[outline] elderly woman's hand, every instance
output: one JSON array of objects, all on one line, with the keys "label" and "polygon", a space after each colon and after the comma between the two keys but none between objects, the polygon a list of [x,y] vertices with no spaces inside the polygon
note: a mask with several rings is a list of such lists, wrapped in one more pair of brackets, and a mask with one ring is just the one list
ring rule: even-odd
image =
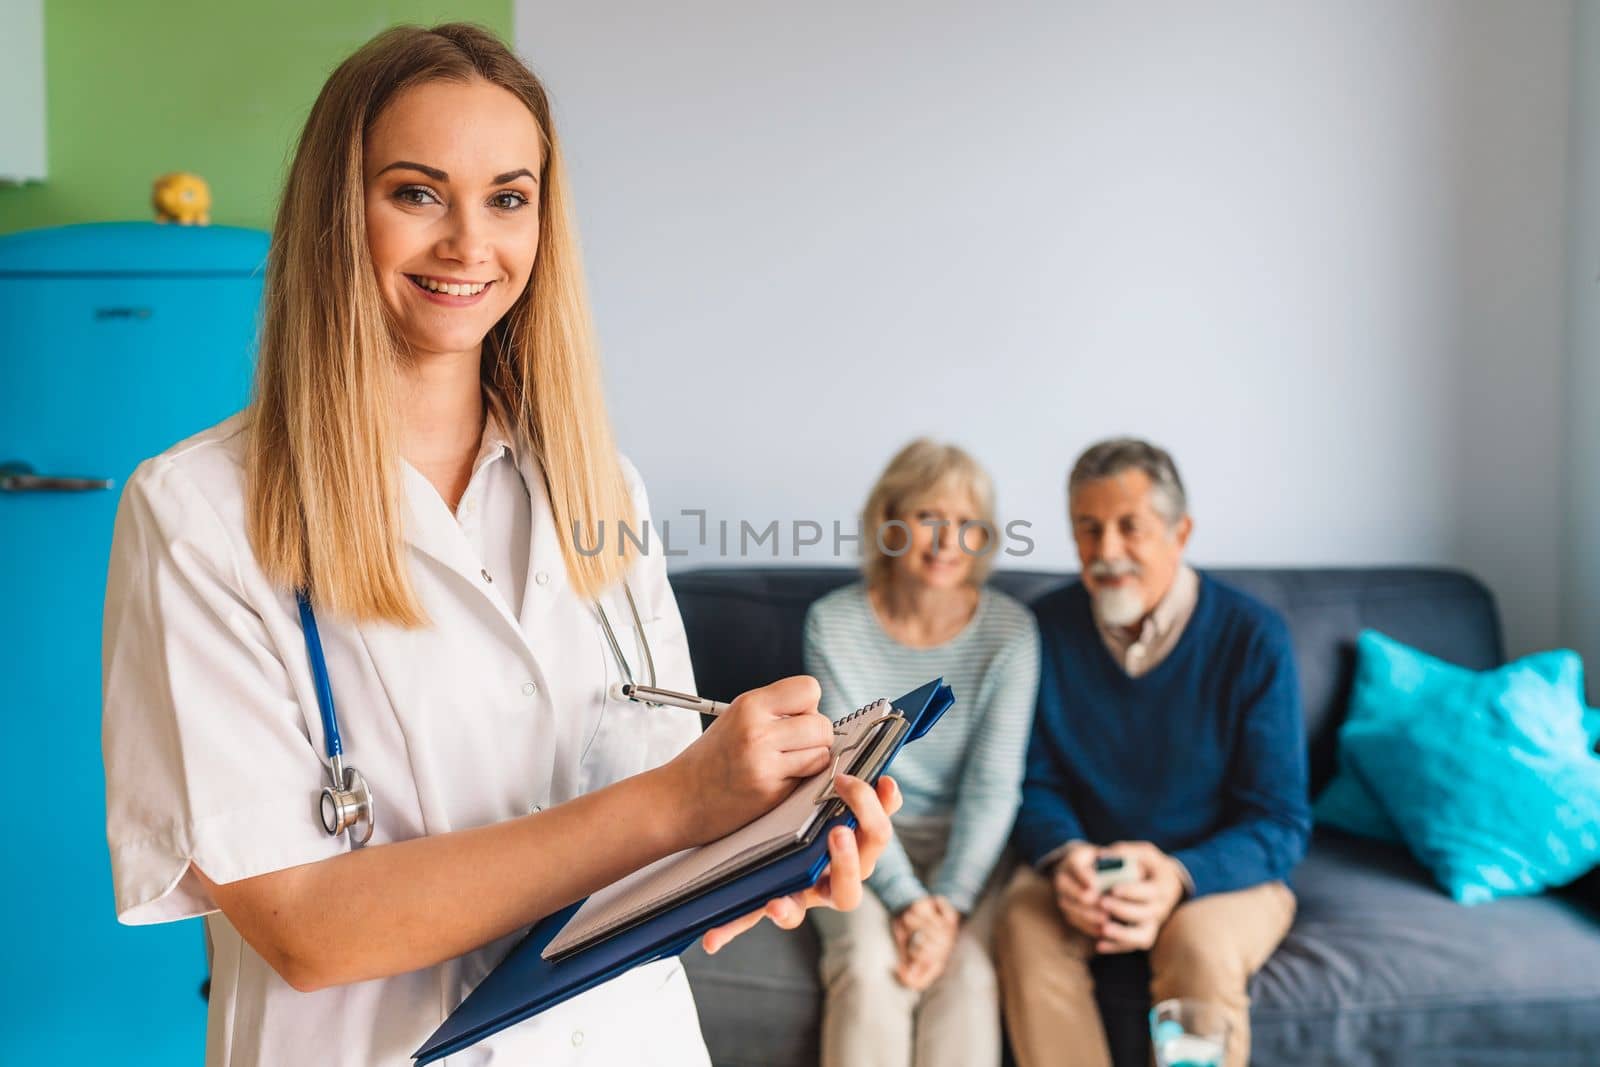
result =
[{"label": "elderly woman's hand", "polygon": [[814,887],[769,901],[764,907],[705,933],[701,943],[706,952],[713,954],[733,939],[767,917],[785,930],[799,926],[807,909],[822,906],[844,911],[853,910],[862,898],[864,879],[869,876],[892,835],[889,816],[899,809],[902,799],[896,783],[889,776],[880,776],[875,789],[862,780],[844,773],[835,777],[835,790],[853,812],[858,824],[854,832],[838,826],[829,835],[830,866]]},{"label": "elderly woman's hand", "polygon": [[895,976],[902,985],[916,992],[925,991],[942,975],[948,964],[960,927],[962,916],[945,897],[930,895],[917,900],[892,919],[891,928],[897,948],[898,960]]}]

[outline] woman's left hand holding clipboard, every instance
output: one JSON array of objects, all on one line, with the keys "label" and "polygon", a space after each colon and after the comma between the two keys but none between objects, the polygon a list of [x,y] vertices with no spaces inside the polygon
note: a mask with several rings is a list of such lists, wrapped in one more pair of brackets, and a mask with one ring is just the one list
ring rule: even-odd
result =
[{"label": "woman's left hand holding clipboard", "polygon": [[806,911],[814,907],[829,907],[845,911],[853,910],[861,902],[864,879],[869,876],[892,835],[889,816],[900,808],[902,797],[894,780],[886,775],[879,778],[875,788],[862,780],[842,773],[835,776],[835,789],[857,818],[854,832],[842,826],[830,831],[828,869],[815,885],[803,891],[771,900],[764,907],[705,933],[700,944],[711,955],[767,917],[782,929],[793,929],[803,921]]}]

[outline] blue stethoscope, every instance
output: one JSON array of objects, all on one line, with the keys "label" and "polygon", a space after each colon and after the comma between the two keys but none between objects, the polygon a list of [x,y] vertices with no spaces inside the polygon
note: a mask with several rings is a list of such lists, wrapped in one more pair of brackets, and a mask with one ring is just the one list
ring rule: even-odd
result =
[{"label": "blue stethoscope", "polygon": [[297,590],[296,596],[316,694],[321,716],[329,772],[332,784],[321,789],[319,800],[319,811],[323,827],[331,837],[349,831],[351,846],[359,848],[370,840],[376,823],[372,793],[365,778],[354,766],[344,766],[342,742],[327,667],[313,610],[305,590]]},{"label": "blue stethoscope", "polygon": [[[323,828],[331,837],[348,832],[352,847],[361,848],[372,838],[375,822],[374,800],[366,779],[355,767],[344,764],[342,743],[332,691],[316,621],[309,598],[304,590],[296,590],[296,597],[322,723],[330,785],[322,788],[319,795],[319,811]],[[638,686],[608,616],[597,598],[593,604],[611,650],[625,680],[615,691],[624,698],[657,707],[662,705],[635,694],[634,690],[655,690],[656,671],[646,632],[630,587],[624,579],[623,588],[639,639],[646,670],[650,678],[649,687]]]}]

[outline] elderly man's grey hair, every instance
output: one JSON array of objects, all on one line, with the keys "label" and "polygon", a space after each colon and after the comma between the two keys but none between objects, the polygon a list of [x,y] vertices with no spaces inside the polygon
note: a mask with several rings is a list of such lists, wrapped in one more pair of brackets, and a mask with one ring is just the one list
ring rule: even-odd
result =
[{"label": "elderly man's grey hair", "polygon": [[1069,502],[1074,492],[1084,484],[1116,476],[1129,470],[1143,471],[1150,480],[1153,505],[1169,526],[1174,526],[1188,514],[1186,492],[1174,461],[1168,452],[1146,441],[1130,437],[1119,437],[1096,443],[1083,453],[1073,467],[1067,485]]}]

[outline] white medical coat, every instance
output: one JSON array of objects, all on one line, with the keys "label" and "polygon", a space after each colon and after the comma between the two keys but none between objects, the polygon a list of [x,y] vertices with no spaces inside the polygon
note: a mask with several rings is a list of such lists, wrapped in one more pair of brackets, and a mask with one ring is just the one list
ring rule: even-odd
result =
[{"label": "white medical coat", "polygon": [[[107,786],[107,826],[118,917],[131,925],[206,915],[214,946],[206,1059],[211,1065],[409,1064],[411,1054],[516,942],[514,934],[447,963],[398,976],[306,993],[296,992],[248,946],[190,874],[191,862],[219,884],[326,858],[350,847],[321,829],[316,798],[326,779],[322,730],[294,596],[267,583],[245,538],[242,417],[237,415],[142,463],[128,481],[119,505],[108,577],[103,648],[103,741]],[[317,618],[348,762],[362,770],[376,797],[375,845],[489,824],[557,804],[661,764],[698,736],[695,714],[610,699],[608,692],[622,678],[593,610],[569,585],[539,464],[524,446],[515,457],[533,504],[528,576],[519,619],[508,609],[445,503],[421,474],[405,464],[405,535],[414,587],[433,626],[418,630]],[[642,967],[449,1058],[449,1064],[705,1064],[707,1059],[686,977],[675,959]],[[686,639],[659,551],[641,557],[628,575],[662,686],[694,691]],[[640,636],[619,587],[601,599],[636,675],[643,676]],[[640,520],[649,512],[636,470],[623,462]],[[608,529],[605,551],[616,551],[615,531]]]}]

